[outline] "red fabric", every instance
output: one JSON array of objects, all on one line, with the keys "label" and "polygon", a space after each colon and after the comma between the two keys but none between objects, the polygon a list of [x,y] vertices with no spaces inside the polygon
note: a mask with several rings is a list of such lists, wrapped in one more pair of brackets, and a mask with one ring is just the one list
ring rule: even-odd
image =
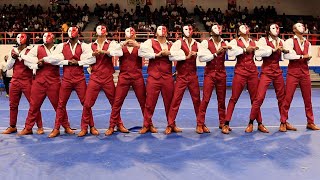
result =
[{"label": "red fabric", "polygon": [[[60,75],[59,66],[51,65],[50,63],[46,63],[46,61],[43,66],[39,69],[38,69],[36,73],[35,80],[42,83],[46,82],[50,84],[56,83],[59,82],[60,84]],[[37,58],[40,60],[47,56],[47,55],[44,44],[40,46],[38,46],[38,51]]]},{"label": "red fabric", "polygon": [[[174,126],[176,117],[186,88],[188,87],[193,103],[196,116],[198,115],[200,103],[200,90],[199,86],[198,77],[196,73],[197,72],[196,61],[196,56],[194,56],[189,59],[187,59],[184,61],[178,61],[176,66],[177,74],[176,82],[174,86],[174,92],[173,96],[168,117],[168,126]],[[183,40],[181,40],[181,44],[182,44],[181,48],[184,52],[186,56],[190,53],[189,49],[186,42]],[[191,48],[192,51],[197,52],[198,50],[197,43],[194,43]]]},{"label": "red fabric", "polygon": [[[13,67],[13,73],[11,82],[23,80],[28,80],[32,79],[32,70],[28,68],[28,67],[24,65],[24,60],[20,60],[16,59],[14,64]],[[27,49],[25,53],[26,56],[30,50],[31,49]],[[12,51],[14,51],[13,48]]]},{"label": "red fabric", "polygon": [[[172,78],[172,63],[169,59],[168,57],[157,57],[154,59],[150,59],[149,61],[148,68],[148,72],[149,76],[151,76],[157,79],[161,78]],[[162,50],[159,42],[152,39],[152,48],[154,49],[154,53],[158,53]],[[168,49],[169,51],[172,45],[171,43],[168,43]]]},{"label": "red fabric", "polygon": [[[114,67],[112,62],[112,58],[107,55],[100,55],[96,57],[96,63],[91,66],[92,68],[90,79],[86,93],[86,97],[84,103],[82,118],[81,125],[82,129],[87,129],[88,126],[94,126],[94,123],[92,115],[92,111],[91,109],[94,105],[98,96],[102,89],[108,99],[111,106],[113,106],[115,95],[115,87],[113,79]],[[108,50],[110,44],[110,40],[107,44],[106,42],[101,50]],[[92,43],[92,50],[95,51],[98,47],[97,43]],[[122,124],[121,118],[117,121]]]},{"label": "red fabric", "polygon": [[142,72],[142,58],[138,56],[138,48],[134,47],[132,53],[129,52],[127,46],[122,47],[123,52],[123,56],[119,58],[120,64],[120,72],[116,89],[115,95],[115,99],[110,117],[110,127],[114,127],[122,122],[117,121],[121,119],[120,114],[121,108],[129,90],[131,85],[132,86],[138,100],[143,115],[145,106],[146,96],[146,91],[143,77]]},{"label": "red fabric", "polygon": [[[263,63],[261,67],[261,73],[275,76],[282,75],[282,71],[280,67],[279,62],[281,59],[281,52],[277,51],[272,53],[271,56],[267,57],[263,57]],[[268,46],[275,48],[272,42],[269,41],[268,38],[265,38]],[[279,45],[282,46],[283,46],[282,41],[280,41]]]},{"label": "red fabric", "polygon": [[[200,125],[204,125],[205,123],[205,117],[207,108],[214,88],[216,88],[216,93],[218,104],[219,124],[224,123],[225,119],[226,108],[225,104],[226,90],[226,74],[224,62],[225,62],[225,53],[222,53],[206,64],[204,77],[203,94],[202,100],[199,109],[199,113],[197,117],[197,124]],[[216,53],[218,49],[216,49],[213,41],[212,40],[208,40],[208,48],[212,54]],[[225,42],[221,42],[221,46],[226,46]]]},{"label": "red fabric", "polygon": [[[81,81],[85,79],[84,74],[83,67],[81,66],[63,66],[63,80],[70,81],[70,82]],[[64,59],[67,60],[76,59],[74,60],[80,61],[80,57],[82,53],[82,51],[81,44],[77,43],[76,46],[75,54],[73,55],[71,50],[70,47],[69,43],[64,43],[63,49],[62,52],[64,56]]]},{"label": "red fabric", "polygon": [[[258,73],[257,67],[256,66],[254,62],[254,52],[250,52],[252,53],[245,53],[238,56],[237,57],[237,62],[235,66],[235,73],[242,74],[242,75],[246,74],[249,75],[252,73]],[[239,39],[237,42],[238,46],[242,48],[245,48],[245,46],[243,42]],[[250,41],[249,45],[251,46],[255,46],[255,42],[254,41]]]},{"label": "red fabric", "polygon": [[[286,93],[284,103],[282,110],[280,121],[284,123],[285,122],[286,122],[288,118],[288,114],[290,107],[297,85],[301,86],[300,87],[305,106],[305,111],[308,123],[314,123],[314,119],[312,107],[311,94],[311,81],[309,73],[309,68],[307,63],[307,59],[299,59],[295,60],[290,60],[288,67],[288,71],[286,81]],[[304,46],[304,51],[301,50],[297,39],[293,39],[294,45],[294,50],[296,51],[297,55],[303,55],[308,54],[308,50],[310,47],[310,43],[307,41],[305,41]]]}]

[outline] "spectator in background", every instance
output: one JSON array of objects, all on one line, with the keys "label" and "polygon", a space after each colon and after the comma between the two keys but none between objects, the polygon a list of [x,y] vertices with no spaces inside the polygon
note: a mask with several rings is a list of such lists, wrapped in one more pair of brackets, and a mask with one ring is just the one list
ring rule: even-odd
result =
[{"label": "spectator in background", "polygon": [[8,57],[7,54],[4,58],[4,60],[1,64],[0,62],[0,79],[3,79],[3,81],[5,88],[6,93],[6,97],[9,97],[9,86],[13,73],[13,69],[8,70],[6,69]]}]

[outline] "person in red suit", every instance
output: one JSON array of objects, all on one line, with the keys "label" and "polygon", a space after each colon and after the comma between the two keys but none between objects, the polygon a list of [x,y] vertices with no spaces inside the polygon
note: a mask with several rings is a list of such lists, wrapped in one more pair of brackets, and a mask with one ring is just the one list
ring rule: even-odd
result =
[{"label": "person in red suit", "polygon": [[[16,40],[18,47],[13,48],[10,52],[6,68],[7,71],[13,68],[13,74],[10,87],[9,94],[10,94],[9,98],[10,104],[9,102],[10,110],[10,126],[6,130],[1,133],[6,134],[16,133],[17,129],[16,124],[17,124],[18,108],[22,93],[24,94],[30,104],[31,98],[30,100],[33,74],[31,69],[29,69],[30,64],[24,60],[22,56],[28,54],[32,48],[29,44],[29,38],[26,34],[22,33],[17,35]],[[42,134],[44,133],[41,115],[38,111],[35,115],[35,121],[38,127],[37,134]],[[28,134],[32,134],[32,127]]]},{"label": "person in red suit", "polygon": [[[31,98],[30,106],[28,114],[26,121],[26,127],[33,126],[32,122],[35,122],[38,113],[46,97],[48,97],[55,111],[57,110],[59,97],[59,91],[61,83],[60,80],[60,73],[59,69],[60,67],[56,65],[52,65],[48,63],[44,63],[43,58],[51,55],[55,48],[54,45],[54,35],[51,33],[45,33],[43,36],[43,44],[32,48],[28,54],[22,56],[25,60],[27,62],[32,66],[28,67],[34,71],[34,76],[31,89],[31,95],[30,100]],[[66,129],[67,133],[71,129]],[[68,118],[65,112],[65,118]]]},{"label": "person in red suit", "polygon": [[170,51],[172,44],[166,39],[167,35],[167,28],[164,26],[158,26],[156,30],[156,39],[150,39],[141,44],[139,51],[139,55],[149,60],[148,69],[148,76],[146,86],[146,101],[144,113],[144,121],[143,126],[139,132],[140,134],[144,134],[149,131],[152,133],[158,133],[157,129],[153,125],[152,118],[156,105],[160,92],[163,98],[164,104],[167,120],[168,118],[171,102],[173,96],[174,86],[174,81],[172,75],[172,63],[169,59]]},{"label": "person in red suit", "polygon": [[[113,106],[115,95],[115,85],[113,79],[113,73],[115,72],[112,60],[112,56],[115,56],[114,52],[119,45],[114,41],[109,41],[106,36],[107,36],[107,26],[100,25],[96,27],[96,32],[99,38],[95,42],[91,44],[91,48],[93,52],[93,54],[96,58],[96,62],[92,62],[87,65],[91,65],[91,72],[90,79],[86,93],[86,97],[83,110],[82,119],[83,127],[81,131],[77,136],[83,136],[87,134],[87,126],[90,125],[91,113],[91,108],[94,104],[96,100],[101,89],[102,89],[108,99],[111,106]],[[124,127],[122,122],[120,117],[117,121],[118,130],[122,132],[128,132],[128,130]],[[90,127],[91,134],[98,135],[98,130],[97,133],[93,133]]]},{"label": "person in red suit", "polygon": [[302,36],[305,30],[304,26],[300,23],[296,23],[293,27],[293,31],[295,35],[291,38],[287,39],[284,44],[284,49],[289,50],[290,53],[284,54],[284,58],[289,60],[286,82],[286,93],[283,106],[280,120],[281,122],[279,129],[279,131],[284,132],[287,130],[289,130],[287,124],[288,114],[290,107],[297,85],[299,85],[301,90],[302,95],[304,102],[307,121],[306,128],[312,130],[320,130],[320,128],[314,124],[314,117],[312,108],[311,93],[311,81],[309,71],[308,63],[312,57],[311,52],[311,43]]},{"label": "person in red suit", "polygon": [[[222,132],[229,132],[229,123],[232,117],[233,112],[236,104],[246,84],[247,86],[250,97],[251,103],[252,104],[255,98],[257,92],[259,81],[258,75],[259,73],[254,61],[255,52],[258,48],[253,40],[249,38],[249,28],[245,25],[240,25],[239,30],[240,35],[239,39],[235,39],[230,42],[230,46],[235,50],[234,56],[238,59],[235,68],[235,72],[232,84],[232,94],[227,107],[227,111],[225,119],[225,124],[222,128]],[[259,131],[267,133],[268,131],[262,123],[261,111],[259,111],[257,116],[258,128]],[[245,132],[249,133],[253,132],[253,120],[250,120],[246,129]]]},{"label": "person in red suit", "polygon": [[[257,117],[265,97],[268,88],[271,82],[273,84],[278,102],[279,113],[281,113],[281,110],[283,103],[285,95],[285,85],[284,80],[281,69],[279,63],[282,53],[288,53],[288,50],[283,49],[284,41],[278,37],[279,33],[279,26],[276,24],[270,24],[268,27],[268,31],[265,37],[260,38],[258,42],[259,49],[255,53],[256,56],[262,58],[263,62],[261,69],[260,79],[257,92],[256,97],[252,105],[250,116],[250,120],[254,120],[258,118]],[[288,130],[296,130],[293,126],[286,122],[286,126]],[[230,132],[226,131],[222,133],[228,134]]]},{"label": "person in red suit", "polygon": [[197,54],[199,46],[197,42],[192,38],[193,32],[193,28],[190,24],[186,26],[183,26],[183,38],[174,42],[170,50],[171,55],[168,57],[172,61],[177,61],[176,68],[177,74],[176,78],[176,82],[174,86],[174,93],[169,112],[168,119],[168,125],[165,131],[165,134],[171,134],[172,131],[177,133],[183,131],[176,126],[175,120],[185,91],[187,87],[188,87],[193,103],[196,116],[198,115],[200,103],[200,91],[197,73],[197,65],[196,67]]},{"label": "person in red suit", "polygon": [[[108,129],[104,134],[109,136],[109,135],[113,134],[115,126],[121,124],[123,123],[117,121],[122,118],[120,118],[120,114],[121,108],[131,86],[133,89],[139,102],[142,113],[143,114],[145,106],[146,97],[146,93],[144,80],[142,72],[142,58],[137,55],[139,50],[140,44],[135,40],[136,36],[135,30],[131,27],[125,30],[125,35],[126,41],[120,43],[117,49],[114,50],[114,56],[119,56],[120,68],[120,72],[116,89],[114,103],[112,107],[112,111],[110,117],[110,125]],[[122,132],[128,133],[128,131],[119,130]]]},{"label": "person in red suit", "polygon": [[[83,67],[82,68],[83,64],[86,64],[91,61],[95,61],[95,57],[92,56],[93,53],[90,47],[86,43],[81,43],[78,39],[79,32],[77,27],[69,27],[68,32],[69,39],[67,42],[59,44],[51,55],[43,58],[44,62],[49,63],[53,65],[63,65],[63,76],[60,89],[59,96],[58,107],[56,113],[56,117],[54,129],[52,131],[49,135],[50,138],[52,138],[60,135],[60,124],[64,127],[67,134],[75,134],[70,128],[70,124],[66,116],[66,105],[73,89],[75,90],[82,105],[84,103],[85,97],[86,85]],[[25,129],[32,127],[32,123],[28,123],[30,124]],[[92,128],[93,126],[93,119],[92,122]]]},{"label": "person in red suit", "polygon": [[222,27],[218,24],[213,24],[211,29],[211,33],[212,37],[207,40],[203,40],[199,49],[198,55],[201,62],[206,62],[205,72],[204,76],[203,95],[199,110],[199,113],[197,117],[197,125],[196,132],[200,134],[204,133],[209,133],[210,131],[205,124],[205,117],[207,108],[214,88],[216,88],[216,94],[218,103],[219,125],[219,129],[224,125],[226,109],[225,103],[226,91],[226,79],[225,60],[227,50],[231,53],[233,48],[227,44],[229,43],[225,41],[221,38],[222,31]]}]

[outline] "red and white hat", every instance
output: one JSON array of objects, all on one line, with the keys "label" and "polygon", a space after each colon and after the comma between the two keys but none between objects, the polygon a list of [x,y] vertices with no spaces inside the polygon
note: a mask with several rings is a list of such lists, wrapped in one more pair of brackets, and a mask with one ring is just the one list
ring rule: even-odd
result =
[{"label": "red and white hat", "polygon": [[272,35],[277,36],[279,35],[280,30],[278,25],[276,24],[272,24],[270,27],[270,31]]},{"label": "red and white hat", "polygon": [[48,32],[44,34],[43,37],[43,43],[45,44],[52,43],[54,39],[54,35],[50,32]]},{"label": "red and white hat", "polygon": [[27,35],[24,33],[20,33],[22,34],[18,34],[16,38],[16,42],[20,45],[26,44],[27,42]]},{"label": "red and white hat", "polygon": [[244,34],[249,34],[250,32],[250,28],[246,25],[242,25],[239,27],[239,31]]},{"label": "red and white hat", "polygon": [[183,26],[183,32],[186,37],[189,37],[193,35],[193,27],[190,25],[186,25],[188,26]]},{"label": "red and white hat", "polygon": [[125,33],[126,38],[130,38],[134,36],[135,36],[136,32],[135,32],[134,28],[130,27],[131,28],[126,28]]},{"label": "red and white hat", "polygon": [[156,32],[158,36],[166,36],[167,34],[167,28],[164,26],[159,26],[158,25],[157,30]]},{"label": "red and white hat", "polygon": [[68,30],[68,34],[69,38],[74,38],[78,37],[79,31],[77,27],[70,27]]},{"label": "red and white hat", "polygon": [[216,24],[214,25],[213,25],[211,29],[212,31],[213,32],[217,35],[221,35],[222,33],[222,26],[221,26],[217,24]]},{"label": "red and white hat", "polygon": [[100,25],[98,27],[97,25],[96,32],[98,36],[105,35],[106,35],[107,31],[107,30],[106,26]]}]

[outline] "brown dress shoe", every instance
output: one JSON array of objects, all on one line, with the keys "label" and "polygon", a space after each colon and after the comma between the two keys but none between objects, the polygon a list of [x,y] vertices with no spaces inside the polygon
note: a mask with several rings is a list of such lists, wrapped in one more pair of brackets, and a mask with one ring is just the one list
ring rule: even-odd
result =
[{"label": "brown dress shoe", "polygon": [[208,127],[205,126],[207,125],[203,125],[203,127],[202,128],[204,133],[210,133],[210,131]]},{"label": "brown dress shoe", "polygon": [[268,129],[262,124],[258,125],[258,130],[261,132],[265,133],[269,133]]},{"label": "brown dress shoe", "polygon": [[87,130],[81,130],[78,134],[77,136],[80,137],[86,136],[88,132]]},{"label": "brown dress shoe", "polygon": [[201,134],[203,134],[203,126],[199,125],[197,125],[196,129],[196,133]]},{"label": "brown dress shoe", "polygon": [[179,127],[175,126],[172,128],[172,130],[173,132],[178,133],[182,132],[182,131]]},{"label": "brown dress shoe", "polygon": [[168,135],[172,133],[172,127],[171,126],[167,126],[165,131],[164,134]]},{"label": "brown dress shoe", "polygon": [[320,130],[320,128],[318,127],[316,127],[318,126],[313,123],[308,123],[306,127],[307,129],[312,130]]},{"label": "brown dress shoe", "polygon": [[253,124],[248,124],[247,128],[245,130],[246,133],[250,133],[253,132]]},{"label": "brown dress shoe", "polygon": [[297,128],[296,128],[292,125],[287,122],[286,123],[286,129],[292,131],[297,131]]},{"label": "brown dress shoe", "polygon": [[105,133],[105,136],[109,136],[113,134],[114,132],[114,128],[113,127],[109,127]]},{"label": "brown dress shoe", "polygon": [[151,126],[150,127],[150,132],[153,133],[158,133],[158,131],[153,125]]},{"label": "brown dress shoe", "polygon": [[51,133],[50,133],[48,137],[51,138],[52,138],[56,137],[60,135],[60,130],[56,129],[53,129]]},{"label": "brown dress shoe", "polygon": [[37,133],[39,135],[45,134],[44,133],[44,128],[38,128]]},{"label": "brown dress shoe", "polygon": [[17,128],[15,127],[8,127],[4,132],[3,130],[2,134],[7,134],[16,133],[17,132]]},{"label": "brown dress shoe", "polygon": [[224,125],[222,128],[221,132],[224,134],[229,134],[229,128],[230,130],[229,125]]},{"label": "brown dress shoe", "polygon": [[140,129],[139,134],[144,134],[148,132],[149,130],[149,128],[145,126],[144,126]]},{"label": "brown dress shoe", "polygon": [[31,130],[27,130],[25,127],[20,133],[17,134],[20,136],[29,135],[33,134],[32,128]]},{"label": "brown dress shoe", "polygon": [[123,124],[120,124],[116,127],[118,128],[116,129],[122,133],[129,133],[129,130],[125,128]]},{"label": "brown dress shoe", "polygon": [[[223,124],[219,124],[219,129],[221,129],[226,125],[222,123]],[[229,130],[229,131],[233,131],[232,130],[228,124]]]},{"label": "brown dress shoe", "polygon": [[71,135],[75,134],[75,132],[69,127],[67,128],[65,128],[65,133]]},{"label": "brown dress shoe", "polygon": [[281,122],[279,129],[280,132],[286,132],[287,131],[286,124],[282,123]]},{"label": "brown dress shoe", "polygon": [[90,127],[90,133],[95,136],[98,136],[99,135],[99,131],[94,127]]}]

